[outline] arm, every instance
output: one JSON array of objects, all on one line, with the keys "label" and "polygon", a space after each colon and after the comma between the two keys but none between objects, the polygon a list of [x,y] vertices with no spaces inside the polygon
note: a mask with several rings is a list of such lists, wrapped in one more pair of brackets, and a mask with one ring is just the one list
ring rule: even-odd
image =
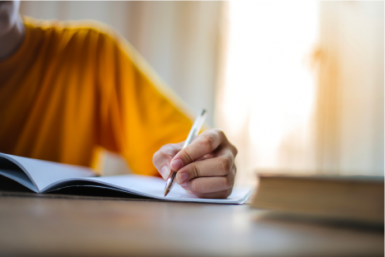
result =
[{"label": "arm", "polygon": [[100,102],[95,106],[98,110],[97,139],[98,145],[108,150],[119,154],[124,157],[132,171],[137,174],[159,176],[158,172],[152,164],[152,156],[161,146],[170,143],[176,143],[184,140],[192,125],[192,119],[184,104],[154,73],[139,54],[122,38],[112,33],[99,35],[98,50],[97,48],[98,58],[95,62],[99,65],[96,74]]},{"label": "arm", "polygon": [[[160,174],[166,180],[171,169],[178,171],[176,181],[188,191],[200,197],[219,198],[225,198],[230,195],[234,182],[236,170],[234,159],[237,153],[236,149],[228,140],[222,131],[214,129],[208,130],[197,137],[189,146],[182,150],[182,143],[177,143],[185,139],[192,125],[192,120],[182,102],[165,86],[156,77],[140,56],[124,40],[112,42],[108,39],[105,45],[112,44],[107,49],[99,62],[106,69],[102,70],[99,81],[104,81],[102,90],[104,102],[101,112],[101,122],[100,145],[109,150],[122,154],[133,171],[138,174],[151,175]],[[150,163],[152,158],[154,166]]]}]

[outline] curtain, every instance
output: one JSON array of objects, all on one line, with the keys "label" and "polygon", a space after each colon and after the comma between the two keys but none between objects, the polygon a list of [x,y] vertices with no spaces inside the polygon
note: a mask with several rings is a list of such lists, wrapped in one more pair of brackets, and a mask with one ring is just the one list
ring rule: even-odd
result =
[{"label": "curtain", "polygon": [[311,139],[313,135],[310,124],[314,108],[315,88],[314,81],[306,58],[309,54],[316,41],[318,26],[318,4],[313,1],[302,2],[288,1],[233,1],[228,4],[228,31],[227,58],[224,75],[224,79],[218,92],[217,111],[218,122],[238,148],[239,152],[237,161],[238,171],[238,183],[253,183],[255,179],[255,172],[307,172],[313,168],[315,155]]},{"label": "curtain", "polygon": [[383,2],[367,2],[351,1],[347,2],[283,1],[235,1],[229,3],[227,17],[229,28],[227,58],[223,80],[219,88],[217,98],[217,112],[218,124],[223,127],[232,141],[238,146],[239,154],[237,165],[239,170],[238,183],[255,183],[255,172],[301,173],[310,174],[383,175],[384,169],[384,108],[383,104],[384,92],[383,39],[384,35]]},{"label": "curtain", "polygon": [[316,125],[317,165],[318,171],[326,173],[374,175],[384,175],[384,7],[383,2],[350,1],[352,2],[322,2],[320,6],[320,36],[319,47],[314,57],[318,74],[318,94],[317,109],[315,121]]}]

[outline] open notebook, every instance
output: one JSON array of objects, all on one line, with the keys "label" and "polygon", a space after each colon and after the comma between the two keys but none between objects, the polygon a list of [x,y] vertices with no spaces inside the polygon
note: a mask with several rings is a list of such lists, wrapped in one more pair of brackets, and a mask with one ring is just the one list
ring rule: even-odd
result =
[{"label": "open notebook", "polygon": [[86,188],[97,188],[115,191],[127,194],[128,197],[134,195],[168,201],[194,202],[232,204],[241,204],[246,201],[250,193],[250,188],[234,188],[232,194],[226,199],[202,199],[188,193],[176,183],[167,197],[163,196],[165,184],[164,180],[160,178],[136,175],[126,175],[103,177],[97,177],[92,169],[71,165],[33,159],[11,155],[0,153],[0,175],[15,181],[34,192],[38,193],[59,192],[64,189],[79,187]]}]

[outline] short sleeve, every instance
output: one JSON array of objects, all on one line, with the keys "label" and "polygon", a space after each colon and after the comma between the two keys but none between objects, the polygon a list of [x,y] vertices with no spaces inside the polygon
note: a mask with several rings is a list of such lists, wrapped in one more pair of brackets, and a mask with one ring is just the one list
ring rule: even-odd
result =
[{"label": "short sleeve", "polygon": [[131,170],[136,174],[149,175],[154,175],[158,174],[152,163],[152,155],[163,145],[169,143],[184,141],[192,125],[192,117],[182,101],[161,82],[139,54],[122,38],[113,34],[101,33],[98,42],[96,50],[97,51],[95,84],[97,88],[95,97],[96,119],[95,117],[96,140],[97,144],[105,149],[122,155],[126,160]]}]

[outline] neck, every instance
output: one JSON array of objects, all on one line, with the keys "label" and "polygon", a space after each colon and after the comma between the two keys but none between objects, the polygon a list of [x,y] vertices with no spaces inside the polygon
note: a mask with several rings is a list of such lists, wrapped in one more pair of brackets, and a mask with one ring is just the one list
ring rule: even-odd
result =
[{"label": "neck", "polygon": [[10,56],[19,48],[22,43],[24,39],[25,33],[25,29],[21,17],[19,17],[14,25],[9,32],[5,34],[0,37],[0,60],[6,58]]}]

